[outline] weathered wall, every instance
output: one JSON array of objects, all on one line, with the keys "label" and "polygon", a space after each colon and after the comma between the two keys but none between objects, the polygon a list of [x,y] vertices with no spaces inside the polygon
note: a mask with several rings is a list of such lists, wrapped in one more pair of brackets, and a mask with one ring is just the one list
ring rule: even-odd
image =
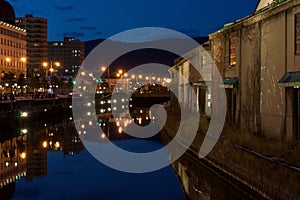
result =
[{"label": "weathered wall", "polygon": [[[246,129],[252,132],[256,132],[261,133],[268,137],[293,139],[293,121],[292,88],[287,88],[279,86],[278,82],[286,72],[300,72],[300,55],[295,55],[295,14],[300,13],[300,0],[293,1],[283,2],[282,5],[274,6],[263,12],[249,17],[228,25],[221,30],[211,35],[210,36],[213,52],[213,57],[223,77],[238,77],[239,81],[236,112],[236,119],[238,126],[242,129]],[[236,36],[236,65],[232,67],[229,66],[229,41],[231,36]]]},{"label": "weathered wall", "polygon": [[261,125],[262,133],[267,136],[270,136],[279,138],[283,130],[285,117],[285,88],[278,85],[278,81],[285,73],[285,14],[284,12],[270,18],[267,20],[262,22],[261,29],[261,65],[260,100],[261,118],[262,122]]}]

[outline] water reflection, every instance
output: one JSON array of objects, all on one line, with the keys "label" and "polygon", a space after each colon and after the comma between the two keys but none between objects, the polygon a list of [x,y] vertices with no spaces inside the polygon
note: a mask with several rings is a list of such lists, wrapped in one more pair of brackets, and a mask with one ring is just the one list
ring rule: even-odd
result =
[{"label": "water reflection", "polygon": [[231,183],[222,178],[204,165],[197,161],[193,158],[186,152],[179,160],[172,164],[172,166],[179,178],[187,199],[196,200],[202,199],[221,200],[225,200],[240,199],[244,200],[251,199],[256,199],[250,196],[239,189],[239,186],[235,186]]},{"label": "water reflection", "polygon": [[[85,199],[154,199],[184,199],[183,193],[178,181],[170,166],[156,172],[144,174],[130,174],[116,171],[105,166],[92,157],[84,147],[75,128],[71,118],[67,117],[68,120],[58,122],[56,119],[45,121],[41,120],[38,122],[28,119],[17,127],[9,126],[0,126],[0,158],[1,164],[0,175],[1,179],[0,188],[0,199]],[[103,127],[106,131],[105,134],[110,134],[109,138],[115,142],[119,142],[119,145],[129,150],[137,148],[140,152],[148,152],[154,149],[162,148],[162,144],[157,142],[142,140],[138,142],[124,133],[124,130],[129,127],[143,115],[138,115],[131,121],[121,116],[115,119],[109,117],[100,119],[98,125]],[[147,113],[148,119],[143,117],[142,124],[149,123],[151,114]],[[141,112],[145,115],[148,111],[144,110]],[[81,134],[85,134],[83,128]],[[126,139],[123,141],[118,141],[121,139]],[[123,127],[121,131],[119,127]]]},{"label": "water reflection", "polygon": [[27,139],[26,135],[25,135],[17,137],[2,139],[0,145],[0,170],[0,187],[6,186],[7,185],[26,175],[27,167],[27,161],[28,159],[27,154],[26,143]]},{"label": "water reflection", "polygon": [[[142,127],[146,126],[150,123],[156,124],[157,122],[156,116],[152,114],[150,109],[146,107],[137,107],[129,111],[125,111],[119,114],[119,116],[115,117],[114,118],[111,114],[105,115],[98,115],[98,124],[101,128],[103,131],[100,136],[102,140],[103,139],[107,138],[110,140],[118,140],[123,139],[134,138],[133,137],[127,134],[128,130],[132,128],[134,124],[135,124]],[[148,139],[155,140],[160,140],[159,134],[153,137],[149,137]]]},{"label": "water reflection", "polygon": [[22,177],[29,181],[35,178],[43,177],[47,175],[47,151],[61,151],[66,155],[73,155],[82,151],[84,148],[77,134],[73,124],[70,122],[65,122],[54,125],[47,126],[46,128],[35,127],[34,125],[24,131],[26,129],[4,129],[0,130],[0,170],[0,187],[4,189],[9,185]]}]

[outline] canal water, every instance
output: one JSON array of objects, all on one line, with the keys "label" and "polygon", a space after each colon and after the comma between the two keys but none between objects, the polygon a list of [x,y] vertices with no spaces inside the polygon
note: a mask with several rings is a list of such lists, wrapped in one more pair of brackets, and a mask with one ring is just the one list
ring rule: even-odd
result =
[{"label": "canal water", "polygon": [[[0,199],[104,199],[111,200],[123,199],[127,200],[138,199],[174,199],[178,200],[185,199],[248,199],[242,193],[210,172],[186,157],[181,159],[173,165],[155,172],[140,174],[133,174],[116,171],[100,163],[86,150],[80,140],[71,118],[52,118],[54,119],[27,120],[18,124],[2,122],[0,126]],[[145,140],[125,136],[118,127],[120,121],[107,121],[103,120],[101,125],[105,131],[105,137],[109,137],[116,145],[138,152],[148,152],[160,148],[164,145],[156,138]],[[132,122],[124,122],[129,124],[131,123],[144,124],[144,120],[139,116]]]}]

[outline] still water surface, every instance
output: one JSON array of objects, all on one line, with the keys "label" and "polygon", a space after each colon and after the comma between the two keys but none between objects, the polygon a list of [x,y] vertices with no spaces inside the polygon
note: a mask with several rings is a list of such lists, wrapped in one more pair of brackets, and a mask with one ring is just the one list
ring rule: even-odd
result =
[{"label": "still water surface", "polygon": [[[156,172],[143,174],[132,174],[120,172],[107,167],[100,163],[87,152],[81,142],[72,123],[64,121],[52,124],[43,122],[44,129],[40,124],[32,124],[26,129],[19,127],[1,130],[1,142],[0,146],[1,156],[1,187],[0,191],[1,199],[185,199],[179,182],[175,174],[170,166]],[[122,146],[131,146],[145,152],[159,148],[163,145],[157,141],[145,140],[128,139],[126,140],[114,141]]]},{"label": "still water surface", "polygon": [[[75,199],[100,199],[111,200],[123,199],[128,200],[139,199],[174,199],[178,200],[185,199],[248,199],[248,197],[232,186],[187,156],[184,156],[174,164],[158,171],[144,174],[134,174],[119,172],[104,165],[94,158],[83,146],[72,121],[64,119],[57,119],[53,120],[27,121],[17,125],[3,122],[0,127],[0,199]],[[148,152],[159,149],[164,145],[156,138],[145,140],[128,137],[119,132],[118,124],[123,122],[108,123],[103,120],[101,125],[104,131],[110,130],[110,139],[121,148],[135,152]],[[143,124],[139,117],[134,123]],[[127,120],[125,123],[131,124]]]}]

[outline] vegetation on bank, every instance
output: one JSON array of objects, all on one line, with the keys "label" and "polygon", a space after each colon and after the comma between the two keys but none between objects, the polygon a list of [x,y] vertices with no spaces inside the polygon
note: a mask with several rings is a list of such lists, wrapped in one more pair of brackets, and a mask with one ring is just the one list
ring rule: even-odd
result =
[{"label": "vegetation on bank", "polygon": [[[215,164],[229,173],[245,181],[256,188],[267,196],[278,199],[300,199],[300,170],[300,151],[299,142],[295,141],[289,141],[270,139],[260,135],[256,135],[246,131],[242,131],[236,128],[233,124],[226,122],[220,138],[213,150],[205,159]],[[164,127],[168,135],[172,138],[176,135],[180,122],[180,109],[172,108],[168,110],[167,109],[168,115],[167,121]],[[201,116],[199,122],[198,132],[194,141],[190,148],[193,152],[198,153],[209,125],[209,119],[204,116]],[[182,120],[190,120],[188,116],[184,116]]]}]

